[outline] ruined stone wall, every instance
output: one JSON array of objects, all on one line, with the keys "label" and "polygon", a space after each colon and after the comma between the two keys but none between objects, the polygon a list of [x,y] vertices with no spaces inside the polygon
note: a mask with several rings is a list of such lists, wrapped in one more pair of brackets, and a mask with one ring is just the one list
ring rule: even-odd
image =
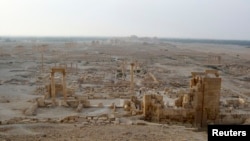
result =
[{"label": "ruined stone wall", "polygon": [[193,91],[195,96],[194,101],[194,109],[196,110],[195,117],[195,122],[196,126],[202,127],[207,125],[207,120],[216,120],[217,117],[218,119],[219,109],[220,90],[221,86],[221,78],[210,78],[204,77],[206,78],[202,78],[200,82],[194,87],[193,86]]},{"label": "ruined stone wall", "polygon": [[221,78],[204,78],[204,84],[205,82],[204,91],[204,105],[203,110],[207,113],[204,113],[204,117],[205,116],[207,115],[207,119],[211,120],[215,120],[216,119],[218,114],[219,114],[219,108],[220,94],[221,82]]},{"label": "ruined stone wall", "polygon": [[185,123],[190,123],[192,124],[194,120],[194,115],[195,111],[192,109],[185,109],[181,108],[177,109],[170,108],[166,108],[162,111],[161,120],[162,122],[167,121],[173,121]]},{"label": "ruined stone wall", "polygon": [[162,115],[162,111],[164,108],[163,96],[155,94],[153,95],[144,95],[143,100],[143,114],[146,120],[148,120],[155,121],[155,120],[159,121]]}]

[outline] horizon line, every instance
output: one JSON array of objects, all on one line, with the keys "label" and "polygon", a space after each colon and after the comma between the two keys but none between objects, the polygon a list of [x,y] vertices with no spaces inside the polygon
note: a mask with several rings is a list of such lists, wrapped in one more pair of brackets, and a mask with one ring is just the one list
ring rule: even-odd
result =
[{"label": "horizon line", "polygon": [[11,38],[126,38],[130,37],[135,36],[139,38],[150,38],[167,39],[172,39],[189,40],[216,40],[233,41],[250,41],[250,40],[244,39],[234,39],[212,38],[202,38],[186,37],[170,37],[154,36],[140,36],[136,35],[122,36],[103,36],[97,35],[93,36],[93,35],[88,36],[84,35],[73,35],[69,36],[59,35],[0,35],[0,38],[4,37]]}]

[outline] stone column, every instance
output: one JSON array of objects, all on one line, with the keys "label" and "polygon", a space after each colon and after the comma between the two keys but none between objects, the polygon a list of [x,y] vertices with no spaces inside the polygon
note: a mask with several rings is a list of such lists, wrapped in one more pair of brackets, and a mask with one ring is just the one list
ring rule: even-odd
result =
[{"label": "stone column", "polygon": [[218,63],[221,64],[221,56],[218,56]]},{"label": "stone column", "polygon": [[76,72],[77,74],[78,65],[77,63],[76,66]]},{"label": "stone column", "polygon": [[70,72],[72,73],[73,68],[72,67],[72,61],[71,63]]},{"label": "stone column", "polygon": [[66,82],[66,78],[65,80],[66,75],[67,74],[63,73],[63,80],[62,78],[63,83],[62,81],[63,89],[64,101],[68,100],[67,99],[67,93]]},{"label": "stone column", "polygon": [[144,95],[143,98],[143,108],[144,106],[143,110],[143,114],[146,119],[148,118],[150,117],[148,117],[151,111],[150,112],[150,108],[151,104],[150,106],[151,100],[151,95]]},{"label": "stone column", "polygon": [[55,85],[54,76],[54,72],[51,72],[51,88],[52,102],[54,104],[56,104],[55,95]]},{"label": "stone column", "polygon": [[131,62],[131,67],[130,71],[131,81],[130,83],[131,93],[134,94],[134,65],[136,64],[132,63]]},{"label": "stone column", "polygon": [[44,71],[44,60],[43,51],[41,55],[42,63],[42,74]]},{"label": "stone column", "polygon": [[124,72],[125,68],[125,62],[123,60],[122,67],[122,79],[125,80],[125,74],[124,76],[125,70]]},{"label": "stone column", "polygon": [[135,64],[135,69],[137,73],[138,67],[138,61],[136,59]]}]

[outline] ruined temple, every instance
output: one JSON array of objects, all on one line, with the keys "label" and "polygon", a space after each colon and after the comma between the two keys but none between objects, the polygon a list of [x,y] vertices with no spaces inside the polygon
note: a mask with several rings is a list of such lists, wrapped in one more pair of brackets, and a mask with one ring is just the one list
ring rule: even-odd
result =
[{"label": "ruined temple", "polygon": [[220,98],[221,80],[217,71],[213,70],[207,70],[204,72],[192,72],[192,77],[190,81],[190,92],[186,92],[185,94],[181,94],[175,102],[175,106],[179,108],[169,108],[164,105],[163,96],[155,94],[156,95],[144,95],[143,100],[143,113],[146,120],[157,121],[171,120],[181,122],[188,122],[192,124],[197,127],[202,127],[206,126],[208,122],[216,123],[219,117],[219,102]]},{"label": "ruined temple", "polygon": [[190,82],[190,92],[192,96],[193,94],[193,107],[195,110],[195,122],[196,126],[202,127],[207,125],[207,121],[210,120],[210,121],[214,121],[218,118],[219,112],[220,88],[221,90],[221,79],[219,76],[218,72],[214,70],[207,70],[204,72],[192,72],[192,78]]}]

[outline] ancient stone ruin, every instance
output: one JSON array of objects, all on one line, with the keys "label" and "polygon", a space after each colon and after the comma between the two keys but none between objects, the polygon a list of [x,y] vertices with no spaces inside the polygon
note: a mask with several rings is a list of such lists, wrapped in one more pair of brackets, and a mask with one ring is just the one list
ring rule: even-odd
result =
[{"label": "ancient stone ruin", "polygon": [[220,99],[221,79],[219,76],[218,71],[212,70],[207,70],[204,72],[192,72],[192,77],[190,81],[190,91],[185,94],[180,95],[179,98],[175,101],[175,105],[180,109],[168,108],[164,105],[163,96],[159,95],[144,95],[143,100],[143,113],[146,120],[155,120],[159,121],[168,119],[170,120],[174,120],[182,122],[189,122],[193,123],[197,127],[205,127],[209,123],[217,123],[219,118],[220,105],[219,107]]}]

